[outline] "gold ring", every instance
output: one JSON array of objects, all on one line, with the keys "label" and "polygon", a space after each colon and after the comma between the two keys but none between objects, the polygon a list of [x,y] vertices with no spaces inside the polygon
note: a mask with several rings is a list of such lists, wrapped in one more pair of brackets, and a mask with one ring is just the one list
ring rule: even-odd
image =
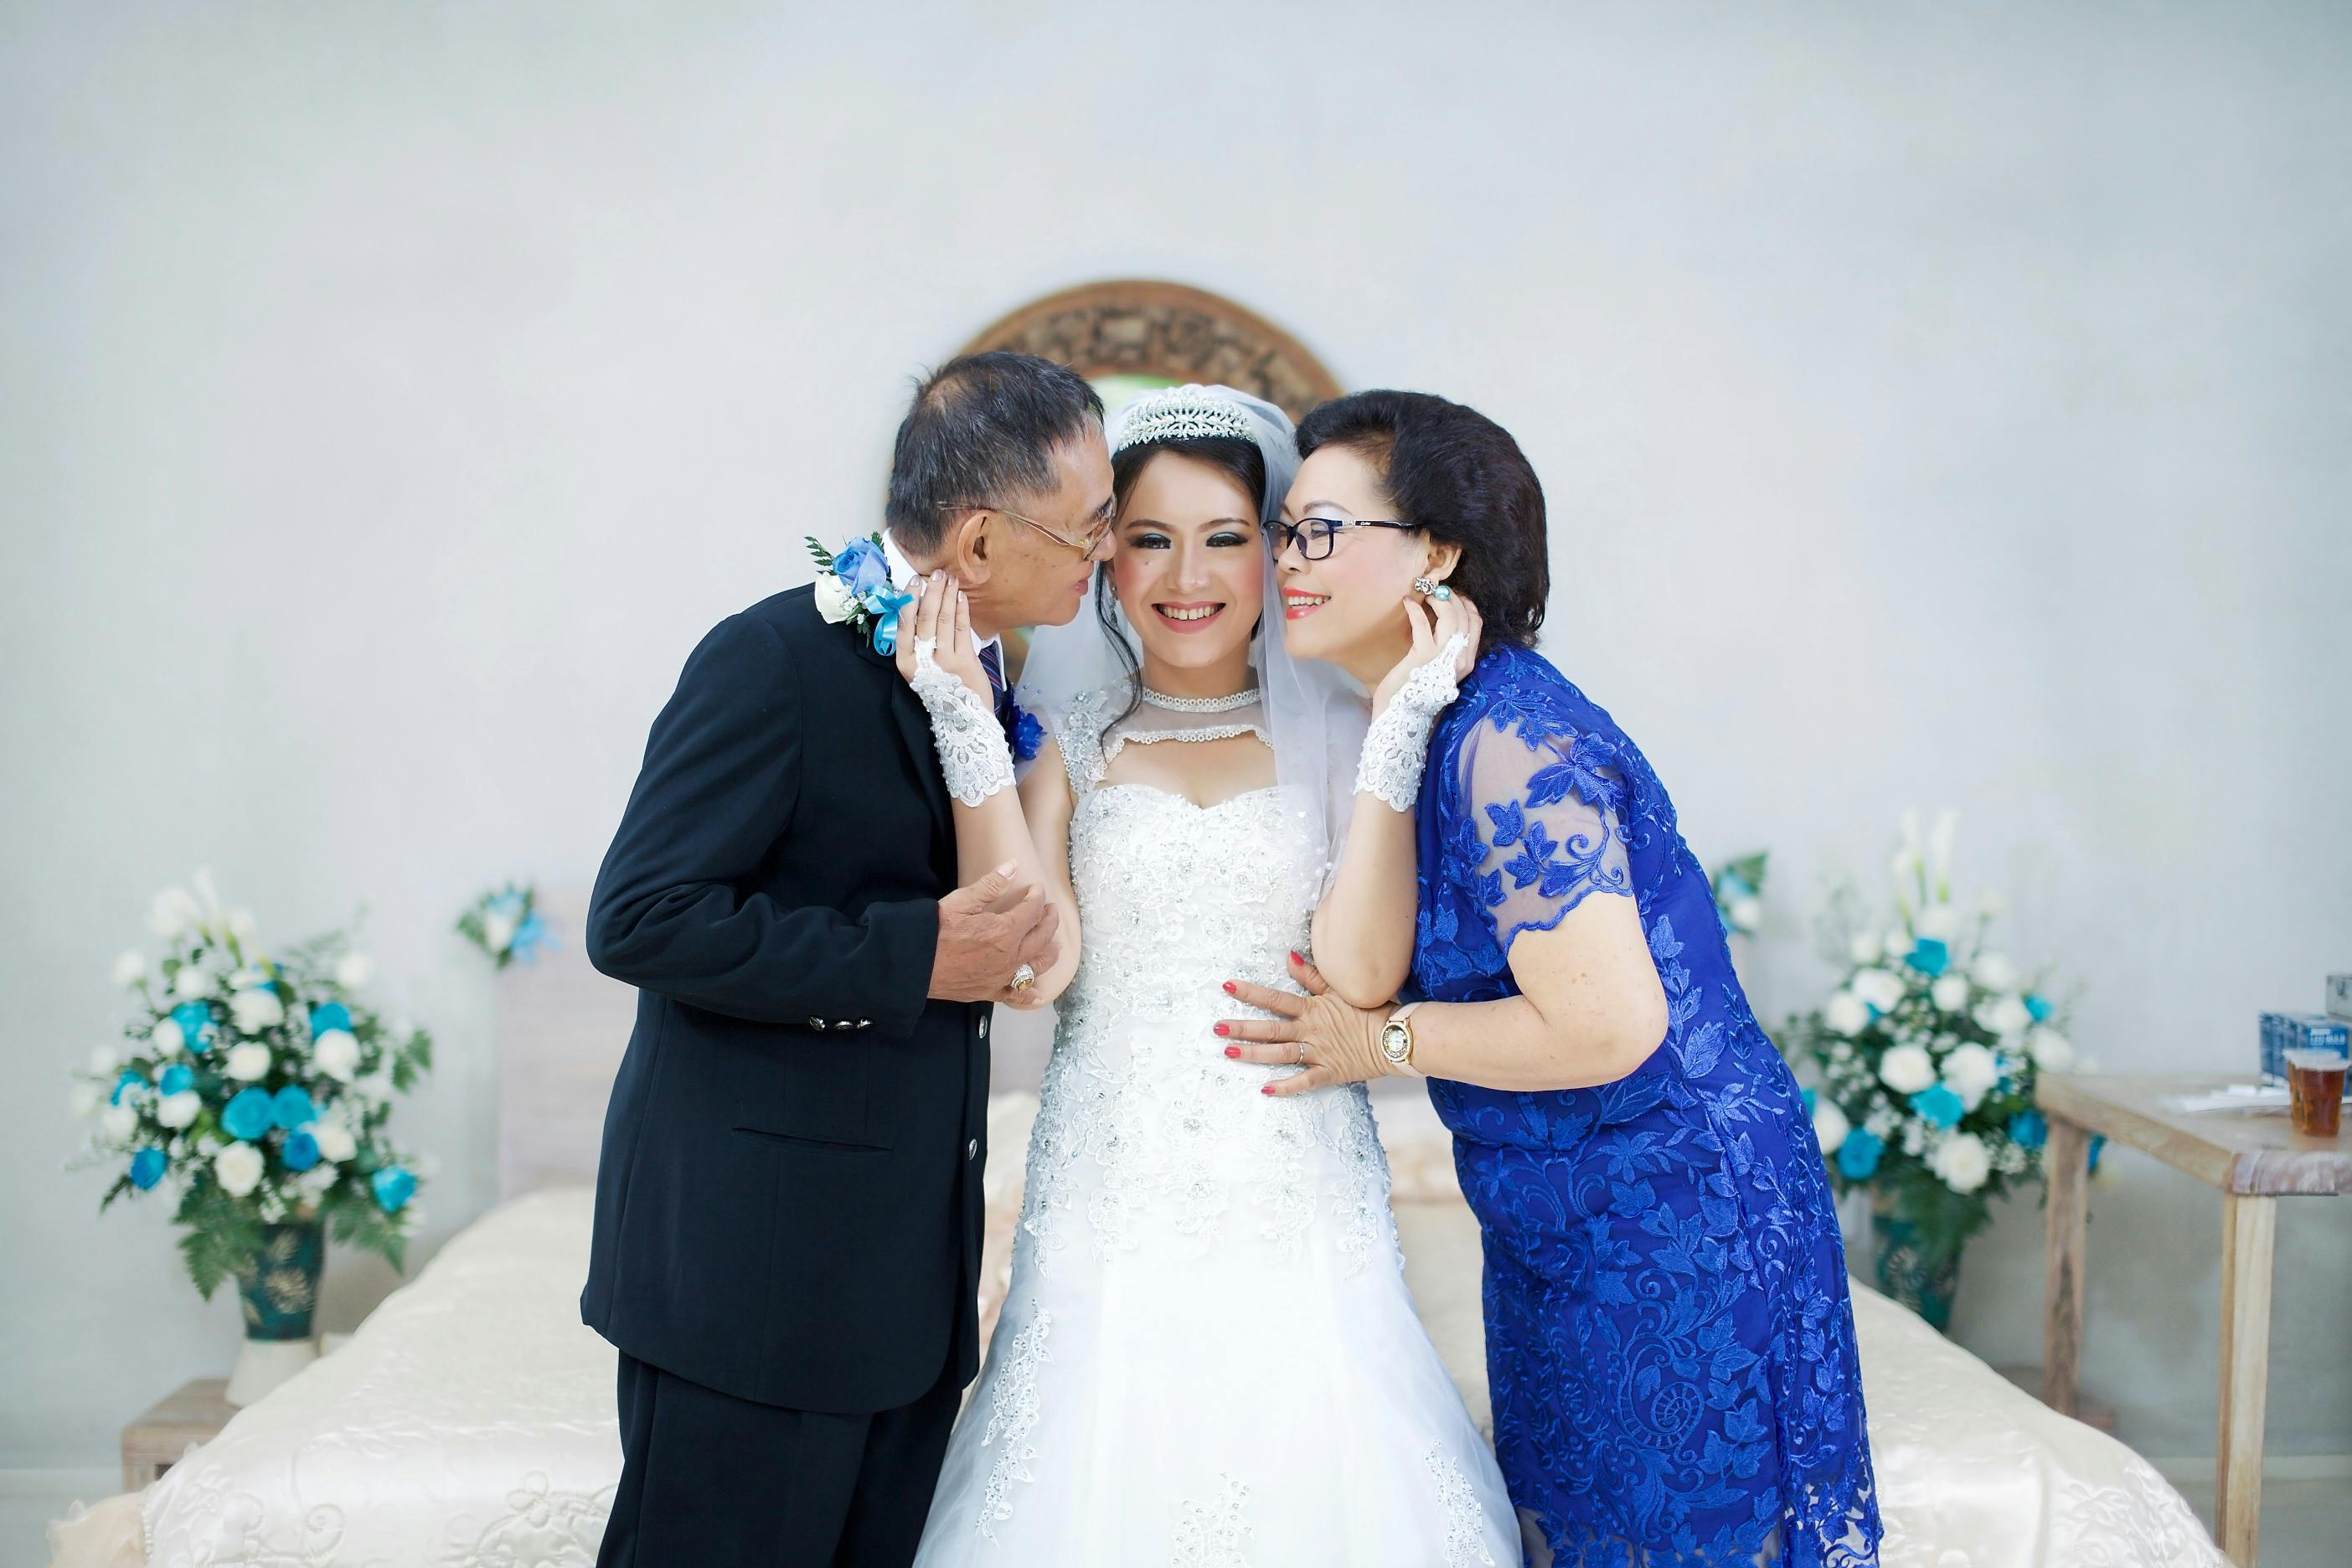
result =
[{"label": "gold ring", "polygon": [[1016,992],[1028,990],[1034,986],[1035,980],[1035,972],[1031,964],[1024,963],[1020,964],[1014,973],[1010,988]]}]

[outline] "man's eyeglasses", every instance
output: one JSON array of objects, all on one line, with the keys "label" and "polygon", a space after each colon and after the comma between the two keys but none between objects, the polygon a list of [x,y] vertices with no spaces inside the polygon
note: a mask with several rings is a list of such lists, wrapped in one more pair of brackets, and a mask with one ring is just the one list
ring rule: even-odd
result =
[{"label": "man's eyeglasses", "polygon": [[1395,521],[1371,520],[1342,520],[1310,516],[1296,525],[1278,520],[1271,525],[1271,536],[1276,560],[1296,542],[1304,560],[1314,561],[1329,557],[1339,530],[1358,528],[1382,528],[1411,531],[1422,525]]},{"label": "man's eyeglasses", "polygon": [[1073,540],[1034,520],[1000,506],[986,506],[977,503],[940,503],[940,510],[946,511],[992,510],[1031,527],[1053,541],[1083,555],[1092,555],[1117,521],[1115,513],[1108,510],[1093,518],[1083,539]]}]

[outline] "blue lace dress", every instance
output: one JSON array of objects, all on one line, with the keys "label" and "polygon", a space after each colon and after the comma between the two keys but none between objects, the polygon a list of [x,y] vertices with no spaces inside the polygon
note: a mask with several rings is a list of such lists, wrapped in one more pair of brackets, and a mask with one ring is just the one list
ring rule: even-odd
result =
[{"label": "blue lace dress", "polygon": [[1430,1095],[1454,1138],[1457,1173],[1483,1230],[1485,1319],[1497,1451],[1513,1501],[1541,1528],[1560,1568],[1847,1568],[1875,1563],[1880,1535],[1843,1255],[1822,1158],[1795,1081],[1752,1014],[1734,973],[1706,876],[1680,836],[1666,791],[1619,727],[1537,652],[1500,646],[1484,655],[1437,725],[1419,802],[1419,903],[1412,980],[1420,995],[1465,1004],[1517,995],[1505,956],[1518,932],[1552,928],[1589,894],[1633,897],[1670,1007],[1664,1043],[1627,1078],[1591,1089],[1514,1093],[1433,1079]]}]

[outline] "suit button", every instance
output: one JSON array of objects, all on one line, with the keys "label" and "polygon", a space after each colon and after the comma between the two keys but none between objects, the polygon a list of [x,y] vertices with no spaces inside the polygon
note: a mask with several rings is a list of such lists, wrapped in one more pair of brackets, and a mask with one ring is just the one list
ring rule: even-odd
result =
[{"label": "suit button", "polygon": [[978,1139],[971,1139],[967,1145],[967,1161],[976,1158],[979,1148]]},{"label": "suit button", "polygon": [[861,1018],[856,1022],[856,1027],[859,1029],[863,1029],[870,1026],[870,1019]]},{"label": "suit button", "polygon": [[822,1032],[825,1030],[828,1026],[825,1021],[820,1018],[813,1016],[805,1020],[812,1029]]},{"label": "suit button", "polygon": [[989,1015],[983,1014],[978,1021],[978,1035],[980,1038],[985,1039],[988,1034],[989,1021]]}]

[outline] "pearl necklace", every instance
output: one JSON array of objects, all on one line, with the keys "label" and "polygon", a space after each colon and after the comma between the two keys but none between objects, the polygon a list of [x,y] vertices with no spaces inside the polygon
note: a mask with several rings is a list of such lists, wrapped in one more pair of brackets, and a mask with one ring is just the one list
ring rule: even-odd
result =
[{"label": "pearl necklace", "polygon": [[1169,710],[1192,712],[1220,712],[1232,710],[1258,701],[1261,695],[1260,688],[1253,687],[1221,696],[1198,698],[1176,696],[1159,692],[1139,683],[1138,691],[1141,700],[1150,705]]}]

